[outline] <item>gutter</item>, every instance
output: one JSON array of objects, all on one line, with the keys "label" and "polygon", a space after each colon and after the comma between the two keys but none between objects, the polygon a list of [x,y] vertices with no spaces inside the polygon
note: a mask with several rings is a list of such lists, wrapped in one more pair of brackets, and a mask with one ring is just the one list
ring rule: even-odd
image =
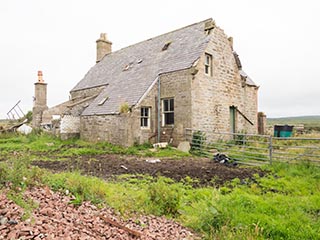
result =
[{"label": "gutter", "polygon": [[157,110],[158,115],[157,120],[158,120],[157,127],[157,134],[158,132],[157,136],[158,144],[160,141],[160,130],[161,126],[160,117],[161,117],[160,110],[161,101],[160,98],[161,94],[161,90],[160,88],[161,86],[160,81],[160,77],[158,77],[158,112]]}]

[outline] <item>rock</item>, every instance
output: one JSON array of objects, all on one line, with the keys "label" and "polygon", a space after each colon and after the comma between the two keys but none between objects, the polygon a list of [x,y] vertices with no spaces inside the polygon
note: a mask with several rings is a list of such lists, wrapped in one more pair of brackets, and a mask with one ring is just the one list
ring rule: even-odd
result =
[{"label": "rock", "polygon": [[32,131],[32,127],[29,126],[25,124],[21,125],[18,129],[17,127],[17,131],[21,133],[26,135],[31,133]]},{"label": "rock", "polygon": [[177,149],[183,152],[187,152],[187,153],[189,152],[191,147],[189,142],[187,141],[182,141],[184,142],[180,142]]},{"label": "rock", "polygon": [[146,159],[146,162],[151,163],[157,163],[162,161],[159,159]]},{"label": "rock", "polygon": [[0,217],[0,225],[4,225],[7,224],[8,220],[7,217],[1,216]]},{"label": "rock", "polygon": [[[133,219],[125,221],[119,217],[110,208],[98,208],[89,202],[83,202],[81,206],[75,207],[68,204],[70,197],[60,193],[52,192],[48,193],[49,188],[34,188],[25,192],[25,197],[33,200],[39,202],[39,206],[32,214],[32,219],[34,219],[34,224],[29,224],[25,221],[21,221],[21,217],[23,213],[22,209],[15,204],[4,197],[3,193],[0,194],[0,208],[6,205],[8,215],[2,215],[1,218],[11,218],[10,224],[0,225],[0,240],[5,239],[33,239],[37,240],[44,239],[109,239],[125,239],[132,240],[137,238],[129,234],[130,230],[141,233],[141,240],[146,239],[193,239],[191,232],[181,226],[173,221],[161,217],[143,216],[139,219]],[[106,217],[119,224],[115,224],[106,223],[102,216]]]}]

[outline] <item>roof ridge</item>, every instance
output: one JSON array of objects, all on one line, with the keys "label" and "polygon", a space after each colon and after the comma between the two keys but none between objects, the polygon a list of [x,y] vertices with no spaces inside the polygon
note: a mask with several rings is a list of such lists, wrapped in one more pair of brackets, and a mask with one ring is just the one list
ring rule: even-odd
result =
[{"label": "roof ridge", "polygon": [[151,40],[157,38],[174,32],[179,31],[183,29],[191,27],[195,25],[209,21],[213,21],[213,19],[211,18],[209,18],[192,24],[186,25],[188,26],[181,27],[177,29],[161,34],[154,37],[152,37],[148,39],[140,41],[141,42],[134,43],[125,47],[119,49],[115,51],[105,55],[103,58],[107,56],[109,56],[120,51],[131,47],[137,45]]}]

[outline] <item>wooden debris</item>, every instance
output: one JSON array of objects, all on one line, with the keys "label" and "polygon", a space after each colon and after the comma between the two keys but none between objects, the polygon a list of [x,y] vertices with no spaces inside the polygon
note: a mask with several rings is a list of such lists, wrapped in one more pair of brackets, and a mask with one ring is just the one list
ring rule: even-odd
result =
[{"label": "wooden debris", "polygon": [[103,220],[111,225],[115,226],[123,230],[124,230],[130,234],[137,237],[141,237],[141,233],[137,231],[130,229],[129,228],[118,223],[114,221],[107,217],[101,215],[100,218],[104,219]]}]

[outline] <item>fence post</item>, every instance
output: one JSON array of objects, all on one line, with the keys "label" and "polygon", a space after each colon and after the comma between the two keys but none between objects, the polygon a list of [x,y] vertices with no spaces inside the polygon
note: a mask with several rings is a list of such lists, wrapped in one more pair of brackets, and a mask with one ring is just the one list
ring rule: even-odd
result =
[{"label": "fence post", "polygon": [[273,148],[272,141],[272,137],[270,134],[269,139],[269,161],[271,165],[272,163],[272,156]]}]

